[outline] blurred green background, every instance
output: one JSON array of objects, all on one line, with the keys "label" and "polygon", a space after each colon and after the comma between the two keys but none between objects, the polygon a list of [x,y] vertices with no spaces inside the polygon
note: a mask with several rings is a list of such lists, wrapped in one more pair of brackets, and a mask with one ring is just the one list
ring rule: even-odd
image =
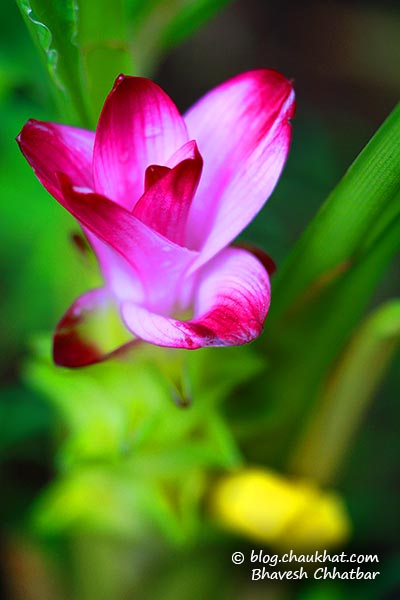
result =
[{"label": "blurred green background", "polygon": [[[45,391],[30,385],[26,366],[38,333],[51,332],[63,312],[93,277],[93,264],[75,248],[72,239],[78,227],[39,185],[13,140],[27,119],[61,120],[53,100],[47,73],[15,3],[4,0],[0,25],[0,75],[1,307],[0,495],[2,577],[1,592],[7,600],[122,598],[250,598],[342,599],[347,597],[393,599],[400,597],[398,451],[400,362],[397,356],[358,434],[337,483],[349,509],[354,529],[348,551],[379,554],[382,575],[375,585],[355,582],[314,585],[250,585],[245,570],[231,566],[231,550],[249,551],[255,544],[238,537],[210,534],[188,546],[169,546],[154,535],[145,545],[132,542],[129,536],[107,536],[96,546],[86,534],[70,536],[64,531],[49,536],[31,532],[31,512],[45,487],[54,480],[64,458],[53,459],[60,440],[64,439],[65,421],[55,403],[48,401]],[[167,91],[183,111],[205,91],[239,72],[263,66],[275,68],[294,80],[298,105],[291,152],[284,174],[271,200],[242,237],[265,249],[280,266],[293,244],[336,183],[397,102],[400,90],[400,8],[392,2],[285,2],[254,0],[239,0],[226,5],[214,16],[206,6],[196,28],[186,30],[179,18],[173,27],[162,29],[163,18],[144,19],[126,33],[133,59],[141,53],[140,67]],[[399,294],[398,259],[388,270],[373,301],[373,305]],[[102,581],[90,586],[84,573],[110,569],[121,591],[101,589]],[[64,583],[72,572],[78,592],[69,596]],[[100,98],[111,84],[106,75],[96,93]],[[78,392],[72,391],[66,402],[80,401]],[[164,41],[158,45],[145,42],[148,38]],[[132,575],[134,564],[141,576]],[[247,396],[244,384],[238,393]],[[117,566],[110,566],[111,555]]]}]

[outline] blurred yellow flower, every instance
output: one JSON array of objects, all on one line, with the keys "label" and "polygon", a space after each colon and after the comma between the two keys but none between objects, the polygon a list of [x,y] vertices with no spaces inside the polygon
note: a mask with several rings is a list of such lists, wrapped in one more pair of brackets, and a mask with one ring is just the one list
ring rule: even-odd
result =
[{"label": "blurred yellow flower", "polygon": [[229,529],[265,543],[284,549],[326,549],[345,543],[350,532],[350,521],[342,499],[335,492],[320,490],[313,482],[295,480],[276,474],[271,471],[253,468],[242,470],[224,477],[218,481],[211,494],[211,511],[218,522]]}]

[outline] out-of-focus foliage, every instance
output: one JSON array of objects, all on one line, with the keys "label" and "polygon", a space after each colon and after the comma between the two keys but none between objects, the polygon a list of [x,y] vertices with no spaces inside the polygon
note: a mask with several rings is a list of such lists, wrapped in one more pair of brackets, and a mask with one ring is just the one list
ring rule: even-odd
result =
[{"label": "out-of-focus foliage", "polygon": [[375,135],[323,206],[289,256],[274,285],[274,301],[268,323],[268,335],[261,342],[268,357],[268,375],[265,392],[270,400],[265,407],[263,421],[261,416],[263,409],[259,408],[255,422],[261,429],[278,433],[279,439],[269,451],[279,465],[285,464],[294,440],[313,409],[318,405],[320,389],[350,334],[359,321],[390,261],[399,249],[400,223],[398,196],[400,185],[400,168],[398,148],[400,129],[400,107],[398,107]]},{"label": "out-of-focus foliage", "polygon": [[94,128],[105,97],[119,73],[149,75],[166,49],[180,42],[224,5],[229,0],[175,0],[166,2],[158,0],[145,2],[133,0],[56,0],[16,0],[19,6],[33,38],[40,50],[53,84],[52,88],[64,118],[77,125]]},{"label": "out-of-focus foliage", "polygon": [[330,482],[338,473],[358,429],[367,407],[371,401],[400,343],[400,300],[393,300],[376,309],[357,330],[330,375],[322,392],[318,407],[311,416],[310,422],[304,430],[299,444],[293,452],[293,469],[298,473],[312,473],[323,483]]},{"label": "out-of-focus foliage", "polygon": [[76,116],[84,125],[88,125],[88,111],[82,83],[82,69],[81,58],[77,42],[78,20],[78,8],[75,0],[18,0],[18,4],[35,41],[44,55],[45,62],[53,84],[53,89],[63,111],[68,114],[72,107],[76,110]]},{"label": "out-of-focus foliage", "polygon": [[399,216],[400,210],[399,196],[400,190],[400,158],[398,150],[398,142],[400,135],[400,104],[374,136],[331,194],[288,257],[286,264],[275,281],[275,291],[280,301],[275,303],[273,318],[286,311],[305,294],[305,290],[318,286],[323,288],[324,280],[328,284],[339,269],[346,270],[346,263],[350,261],[350,266],[362,251],[366,251]]},{"label": "out-of-focus foliage", "polygon": [[[261,361],[249,350],[234,348],[223,350],[215,357],[209,349],[191,353],[180,350],[164,349],[144,344],[136,346],[123,360],[115,360],[76,371],[55,367],[44,349],[42,358],[32,361],[26,374],[33,386],[45,393],[62,418],[67,436],[60,448],[58,460],[62,476],[42,499],[36,522],[40,529],[50,533],[73,530],[104,531],[124,537],[141,535],[153,522],[174,540],[178,541],[201,531],[199,504],[205,494],[207,482],[213,470],[228,470],[241,465],[241,456],[227,424],[220,413],[219,405],[237,385],[248,380],[261,370]],[[187,407],[178,409],[176,403]]]},{"label": "out-of-focus foliage", "polygon": [[[38,183],[31,170],[26,168],[26,164],[18,149],[15,138],[25,121],[30,117],[56,119],[49,102],[47,87],[44,83],[44,73],[36,56],[32,51],[31,43],[25,32],[17,8],[13,6],[14,11],[9,10],[8,18],[1,21],[0,64],[0,157],[1,227],[0,246],[1,258],[0,275],[5,291],[0,298],[0,315],[1,325],[0,348],[3,360],[0,366],[1,370],[8,369],[16,354],[20,352],[28,336],[37,328],[52,326],[65,308],[65,302],[94,282],[96,277],[87,259],[75,251],[70,237],[79,230],[73,221],[49,196]],[[15,36],[19,42],[12,51]]]},{"label": "out-of-focus foliage", "polygon": [[120,73],[137,74],[137,58],[132,54],[128,32],[129,26],[125,0],[75,0],[78,13],[78,30],[77,41],[83,66],[85,93],[91,112],[91,125],[95,126],[99,114],[105,98],[109,92],[115,79]]}]

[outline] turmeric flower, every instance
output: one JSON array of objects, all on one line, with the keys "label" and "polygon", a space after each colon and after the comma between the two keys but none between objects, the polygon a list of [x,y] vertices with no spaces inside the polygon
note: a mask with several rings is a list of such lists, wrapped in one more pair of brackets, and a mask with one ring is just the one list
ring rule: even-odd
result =
[{"label": "turmeric flower", "polygon": [[261,208],[277,182],[287,155],[291,133],[289,121],[294,112],[294,95],[291,84],[277,72],[263,69],[239,75],[208,93],[182,117],[168,96],[154,83],[144,78],[119,76],[105,102],[96,132],[48,122],[29,120],[17,138],[22,151],[41,183],[79,222],[97,257],[104,281],[103,287],[89,291],[75,301],[57,326],[54,338],[54,356],[56,363],[66,366],[80,366],[105,358],[102,349],[83,340],[84,325],[93,314],[113,303],[131,337],[164,346],[194,349],[206,346],[226,346],[250,342],[261,333],[270,303],[270,289],[268,273],[260,260],[248,250],[228,246]]}]

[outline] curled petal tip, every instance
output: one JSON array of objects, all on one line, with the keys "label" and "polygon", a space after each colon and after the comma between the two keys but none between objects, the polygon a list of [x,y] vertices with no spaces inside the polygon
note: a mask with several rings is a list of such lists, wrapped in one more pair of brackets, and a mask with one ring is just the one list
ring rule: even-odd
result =
[{"label": "curled petal tip", "polygon": [[130,81],[131,80],[136,80],[140,78],[132,76],[131,76],[120,73],[116,78],[114,82],[113,86],[109,94],[109,96],[113,95],[114,92],[121,86],[125,83]]},{"label": "curled petal tip", "polygon": [[116,77],[113,88],[114,89],[126,79],[129,77],[121,73]]},{"label": "curled petal tip", "polygon": [[172,170],[168,167],[157,165],[149,165],[145,171],[144,186],[145,192],[149,190],[149,188],[156,183],[169,172]]},{"label": "curled petal tip", "polygon": [[234,247],[240,248],[247,251],[257,258],[261,263],[264,267],[270,277],[275,273],[277,269],[276,264],[270,255],[261,249],[254,245],[250,243],[246,242],[239,242],[234,244]]},{"label": "curled petal tip", "polygon": [[202,157],[199,151],[198,146],[195,140],[192,140],[188,142],[188,148],[189,146],[192,155],[187,157],[193,160],[199,160],[203,161]]},{"label": "curled petal tip", "polygon": [[[71,368],[82,367],[101,362],[112,355],[121,354],[139,342],[132,338],[119,321],[119,315],[113,300],[105,288],[99,288],[86,293],[77,299],[64,315],[58,324],[53,337],[53,360],[56,365]],[[113,323],[113,328],[108,328],[107,336],[99,336],[98,332],[102,327],[104,322]]]},{"label": "curled petal tip", "polygon": [[53,337],[53,361],[57,366],[73,368],[89,365],[99,360],[99,351],[95,346],[83,338],[79,333],[79,327],[84,317],[83,315],[76,316],[67,313],[60,322]]},{"label": "curled petal tip", "polygon": [[99,354],[95,347],[78,338],[73,338],[72,335],[66,344],[64,339],[54,338],[53,343],[53,358],[54,364],[60,367],[73,368],[84,367],[99,361]]},{"label": "curled petal tip", "polygon": [[32,125],[36,123],[37,122],[33,119],[28,119],[28,120],[24,125],[21,130],[15,138],[20,147],[23,142],[23,137],[26,132]]},{"label": "curled petal tip", "polygon": [[293,119],[296,113],[296,108],[297,108],[296,104],[295,95],[293,88],[288,99],[288,107],[286,117],[289,122]]}]

